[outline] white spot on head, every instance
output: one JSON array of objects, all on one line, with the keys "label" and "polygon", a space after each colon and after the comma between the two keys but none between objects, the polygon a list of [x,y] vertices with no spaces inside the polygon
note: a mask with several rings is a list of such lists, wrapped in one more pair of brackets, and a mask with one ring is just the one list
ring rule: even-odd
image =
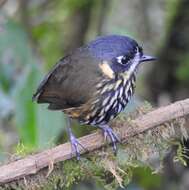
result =
[{"label": "white spot on head", "polygon": [[[123,76],[124,80],[124,81],[129,79],[130,77],[134,72],[135,75],[138,66],[140,62],[140,55],[141,57],[139,50],[139,48],[137,48],[137,52],[135,54],[134,58],[128,61],[130,62],[129,66],[130,65],[128,69],[129,70],[127,70],[121,74]],[[117,58],[118,62],[120,63],[122,58],[125,56],[120,56],[118,57]]]},{"label": "white spot on head", "polygon": [[118,63],[122,64],[122,60],[124,56],[119,56],[116,58]]}]

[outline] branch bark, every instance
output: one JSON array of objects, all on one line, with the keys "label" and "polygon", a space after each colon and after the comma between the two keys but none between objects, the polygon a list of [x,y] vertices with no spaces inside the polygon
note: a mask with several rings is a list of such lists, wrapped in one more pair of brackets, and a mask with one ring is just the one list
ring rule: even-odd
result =
[{"label": "branch bark", "polygon": [[[0,167],[0,184],[4,184],[15,180],[20,179],[32,174],[36,174],[40,170],[48,166],[53,166],[53,164],[58,162],[67,160],[72,158],[71,152],[71,148],[69,143],[63,144],[36,154],[28,156],[26,158],[6,164]],[[121,121],[117,122],[113,122],[111,126],[112,126],[122,141],[123,141],[133,136],[144,132],[164,123],[184,116],[189,115],[189,99],[184,99],[186,100],[179,101],[167,106],[159,108],[135,119],[128,123]],[[82,149],[80,150],[82,155],[88,151],[91,152],[104,146],[105,144],[102,134],[98,131],[80,138],[79,139],[80,143],[86,148],[86,150]]]}]

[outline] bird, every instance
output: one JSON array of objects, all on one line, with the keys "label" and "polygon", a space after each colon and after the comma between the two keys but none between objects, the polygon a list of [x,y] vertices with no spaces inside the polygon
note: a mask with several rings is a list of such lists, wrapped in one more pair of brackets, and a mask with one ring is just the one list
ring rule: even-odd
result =
[{"label": "bird", "polygon": [[[72,120],[77,120],[82,125],[88,125],[99,128],[103,131],[105,137],[110,138],[114,151],[117,151],[116,143],[120,141],[118,136],[109,125],[109,122],[117,116],[127,105],[134,93],[136,85],[136,77],[139,66],[144,62],[157,60],[154,56],[145,55],[141,46],[133,39],[127,36],[113,35],[100,36],[87,44],[80,47],[72,51],[59,60],[44,78],[33,96],[33,100],[39,103],[47,103],[50,110],[58,110],[63,112]],[[68,132],[72,149],[76,155],[77,159],[80,159],[79,146],[83,147],[73,133],[70,126],[68,126]]]}]

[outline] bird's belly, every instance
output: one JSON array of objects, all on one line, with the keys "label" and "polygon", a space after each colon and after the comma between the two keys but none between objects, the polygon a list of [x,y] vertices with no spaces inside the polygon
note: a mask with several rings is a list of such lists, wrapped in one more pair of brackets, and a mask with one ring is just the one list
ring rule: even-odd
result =
[{"label": "bird's belly", "polygon": [[134,90],[135,86],[130,83],[126,83],[126,85],[125,86],[121,86],[117,91],[111,91],[104,96],[101,97],[101,101],[100,99],[97,104],[92,106],[95,108],[95,109],[90,112],[90,110],[87,114],[87,117],[83,118],[80,119],[80,122],[85,124],[94,125],[100,125],[108,123],[108,122],[114,118],[125,108],[133,94],[134,94]]},{"label": "bird's belly", "polygon": [[66,110],[65,113],[66,113],[71,117],[78,120],[81,124],[98,125],[106,124],[107,123],[118,115],[125,108],[133,94],[134,94],[135,84],[135,76],[133,75],[134,76],[129,79],[125,80],[124,79],[115,81],[114,83],[108,85],[104,85],[98,92],[92,100],[80,107]]}]

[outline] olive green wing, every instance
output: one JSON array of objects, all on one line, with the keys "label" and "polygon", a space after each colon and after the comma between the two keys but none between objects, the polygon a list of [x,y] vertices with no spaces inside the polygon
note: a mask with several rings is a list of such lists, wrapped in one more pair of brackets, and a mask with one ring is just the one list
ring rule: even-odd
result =
[{"label": "olive green wing", "polygon": [[32,98],[39,103],[49,103],[49,109],[56,110],[61,110],[74,107],[78,107],[87,102],[92,97],[95,92],[96,88],[96,84],[101,80],[103,75],[99,67],[100,61],[90,56],[85,56],[82,54],[76,52],[76,53],[67,56],[60,60],[54,67],[46,76],[39,86],[36,92]]}]

